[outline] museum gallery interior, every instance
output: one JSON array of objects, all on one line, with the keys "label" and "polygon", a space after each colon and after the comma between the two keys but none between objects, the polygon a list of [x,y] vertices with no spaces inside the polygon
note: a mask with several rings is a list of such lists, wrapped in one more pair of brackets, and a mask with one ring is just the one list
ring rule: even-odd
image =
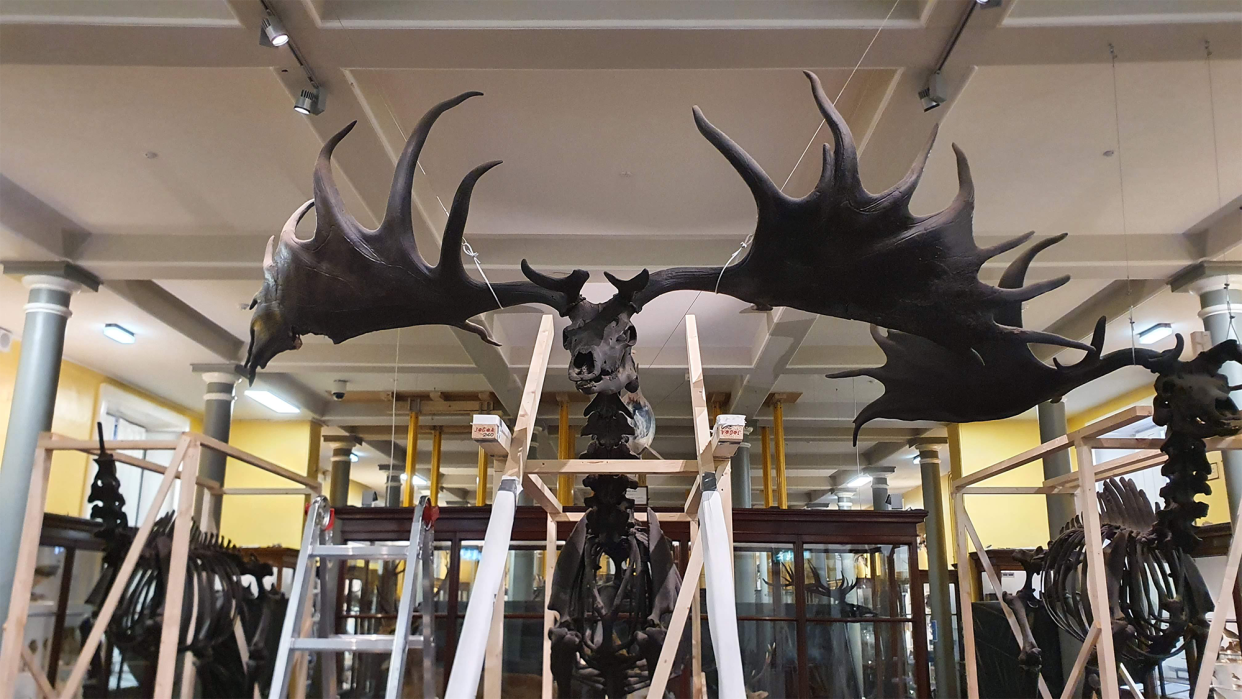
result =
[{"label": "museum gallery interior", "polygon": [[1238,612],[1242,588],[1242,252],[1242,0],[504,0],[5,0],[0,22],[0,695],[17,699],[129,698],[952,699],[1196,699],[1242,697]]}]

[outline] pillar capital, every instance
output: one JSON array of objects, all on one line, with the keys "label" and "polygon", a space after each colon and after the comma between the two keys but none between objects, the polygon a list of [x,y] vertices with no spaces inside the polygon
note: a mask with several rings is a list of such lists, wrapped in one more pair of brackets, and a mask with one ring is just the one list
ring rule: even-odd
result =
[{"label": "pillar capital", "polygon": [[1173,277],[1168,284],[1173,292],[1189,292],[1198,295],[1208,292],[1223,289],[1227,285],[1231,288],[1242,289],[1242,262],[1216,261],[1204,261],[1196,264]]},{"label": "pillar capital", "polygon": [[8,260],[0,261],[5,275],[22,278],[23,283],[29,288],[51,288],[74,294],[84,287],[92,291],[97,291],[101,283],[98,277],[80,266],[67,261],[33,261]]},{"label": "pillar capital", "polygon": [[231,372],[213,371],[201,373],[201,377],[206,384],[221,383],[234,384],[243,377]]}]

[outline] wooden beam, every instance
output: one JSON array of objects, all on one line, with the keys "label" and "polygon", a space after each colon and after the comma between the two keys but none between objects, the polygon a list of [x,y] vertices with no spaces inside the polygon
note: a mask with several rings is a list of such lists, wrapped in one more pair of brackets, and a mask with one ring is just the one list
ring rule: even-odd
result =
[{"label": "wooden beam", "polygon": [[563,516],[563,510],[555,495],[537,475],[529,473],[525,473],[522,480],[523,490],[529,496],[538,504],[543,507],[550,516]]},{"label": "wooden beam", "polygon": [[696,473],[698,468],[698,460],[667,460],[647,459],[637,460],[615,459],[603,460],[581,459],[561,460],[529,460],[526,465],[526,473],[557,474],[633,474],[637,473],[648,474],[669,474]]},{"label": "wooden beam", "polygon": [[504,475],[521,479],[532,439],[534,426],[548,364],[554,332],[553,317],[549,314],[542,317],[531,359],[529,371],[517,414],[509,452],[504,467]]},{"label": "wooden beam", "polygon": [[558,538],[557,531],[557,523],[549,515],[546,526],[545,556],[543,576],[544,580],[545,596],[544,628],[542,638],[543,661],[541,691],[541,699],[553,699],[553,678],[551,670],[551,643],[550,632],[556,620],[556,614],[549,608],[556,562]]},{"label": "wooden beam", "polygon": [[967,699],[980,699],[980,695],[973,616],[973,576],[970,569],[967,537],[962,534],[962,523],[966,517],[964,498],[958,493],[951,493],[951,497],[957,530],[957,557],[959,601],[959,614],[963,632],[964,661],[966,665],[967,685]]},{"label": "wooden beam", "polygon": [[[0,656],[0,687],[15,688],[20,668],[20,650],[25,648],[25,630],[28,619],[31,591],[33,587],[48,486],[52,453],[45,448],[37,448],[35,454],[11,591],[8,616],[4,626],[4,637],[3,650]],[[40,676],[40,671],[31,671],[33,675]]]},{"label": "wooden beam", "polygon": [[1096,619],[1092,625],[1081,647],[1064,687],[1060,699],[1071,699],[1075,696],[1077,687],[1081,679],[1101,632],[1100,622]]},{"label": "wooden beam", "polygon": [[317,494],[321,492],[321,484],[316,480],[297,473],[213,438],[200,434],[192,434],[192,438],[203,447],[222,453],[236,460],[254,466],[263,470],[304,485]]},{"label": "wooden beam", "polygon": [[[664,696],[673,665],[694,600],[698,599],[699,583],[703,562],[703,553],[699,536],[696,531],[692,541],[690,556],[668,628],[663,646],[649,685],[648,696],[660,697]],[[699,627],[699,619],[695,617],[693,627]]]},{"label": "wooden beam", "polygon": [[[1110,613],[1102,538],[1092,450],[1079,439],[1075,444],[1078,463],[1079,488],[1077,495],[1084,533],[1088,589],[1093,619],[1101,620],[1110,619]],[[1112,633],[1102,633],[1097,644],[1097,656],[1102,697],[1118,697],[1120,689]]]},{"label": "wooden beam", "polygon": [[1215,600],[1216,607],[1209,628],[1204,655],[1201,660],[1200,671],[1194,689],[1193,699],[1207,699],[1213,679],[1213,671],[1223,638],[1225,622],[1232,615],[1234,600],[1233,592],[1238,578],[1239,567],[1242,562],[1242,537],[1236,536],[1242,526],[1242,512],[1240,512],[1233,525],[1234,535],[1231,540],[1219,592]]},{"label": "wooden beam", "polygon": [[198,472],[202,447],[189,449],[180,467],[181,486],[179,490],[172,537],[167,584],[165,588],[165,597],[153,696],[157,699],[172,699],[175,680],[177,655],[181,641],[180,632],[188,566],[189,547],[193,524],[193,510],[195,489],[191,484]]},{"label": "wooden beam", "polygon": [[692,315],[685,315],[688,369],[691,396],[693,427],[697,457],[697,467],[700,474],[714,470],[714,464],[708,449],[711,433],[699,344],[696,317]]}]

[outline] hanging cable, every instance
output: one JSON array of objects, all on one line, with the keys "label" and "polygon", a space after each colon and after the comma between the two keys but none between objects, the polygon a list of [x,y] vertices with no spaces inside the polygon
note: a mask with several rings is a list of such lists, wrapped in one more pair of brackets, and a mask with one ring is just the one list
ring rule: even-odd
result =
[{"label": "hanging cable", "polygon": [[1204,39],[1205,53],[1205,67],[1207,78],[1209,96],[1210,114],[1216,186],[1218,208],[1223,206],[1223,198],[1220,173],[1219,153],[1217,139],[1217,130],[1214,94],[1214,87],[1211,61],[1212,53],[1209,40]]},{"label": "hanging cable", "polygon": [[396,328],[397,333],[393,375],[392,382],[392,396],[391,419],[392,429],[390,439],[390,450],[389,471],[390,475],[395,461],[396,412],[398,375],[401,341],[401,328]]},{"label": "hanging cable", "polygon": [[1129,245],[1129,239],[1125,191],[1123,161],[1123,153],[1119,115],[1119,100],[1116,69],[1117,55],[1113,44],[1109,42],[1108,47],[1111,60],[1111,76],[1113,97],[1117,171],[1119,184],[1123,242],[1123,248],[1125,259],[1126,287],[1132,361],[1136,361],[1136,336]]}]

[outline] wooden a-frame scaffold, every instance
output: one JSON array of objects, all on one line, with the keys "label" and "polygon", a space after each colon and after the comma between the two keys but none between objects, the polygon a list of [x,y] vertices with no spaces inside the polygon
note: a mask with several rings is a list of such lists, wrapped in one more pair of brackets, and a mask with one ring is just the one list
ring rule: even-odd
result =
[{"label": "wooden a-frame scaffold", "polygon": [[[738,638],[732,565],[733,559],[730,458],[744,438],[744,420],[736,416],[719,416],[714,430],[710,428],[695,316],[685,316],[688,366],[697,457],[690,460],[527,460],[554,335],[553,316],[545,315],[542,319],[511,438],[494,416],[476,416],[473,437],[484,449],[497,456],[495,495],[482,553],[445,696],[450,699],[475,697],[482,675],[484,699],[501,699],[504,581],[517,492],[519,488],[547,512],[547,533],[543,575],[545,580],[542,699],[552,699],[551,642],[548,633],[555,621],[553,612],[546,610],[557,554],[557,522],[576,521],[582,513],[567,513],[540,476],[574,474],[694,474],[696,478],[682,512],[658,515],[662,521],[689,521],[691,531],[690,557],[668,629],[665,644],[652,675],[648,696],[663,696],[688,619],[700,617],[700,576],[705,574],[709,620],[723,699],[742,699],[745,695]],[[705,696],[701,670],[700,624],[692,623],[692,670],[696,696]]]}]

